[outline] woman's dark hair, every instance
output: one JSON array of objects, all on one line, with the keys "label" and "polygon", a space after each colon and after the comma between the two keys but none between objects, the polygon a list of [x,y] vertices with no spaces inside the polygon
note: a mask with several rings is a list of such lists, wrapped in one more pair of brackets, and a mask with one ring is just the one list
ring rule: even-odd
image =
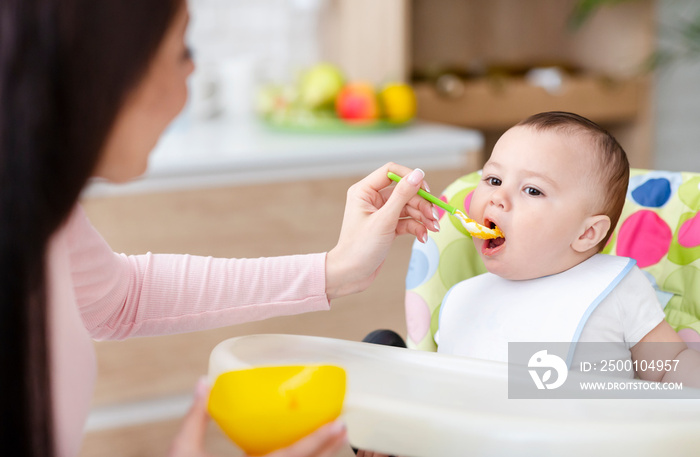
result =
[{"label": "woman's dark hair", "polygon": [[55,455],[50,370],[50,354],[48,326],[46,253],[50,238],[68,216],[95,167],[111,126],[126,97],[144,74],[178,9],[184,2],[180,0],[1,0],[0,5],[0,372],[0,449],[13,455],[43,457]]}]

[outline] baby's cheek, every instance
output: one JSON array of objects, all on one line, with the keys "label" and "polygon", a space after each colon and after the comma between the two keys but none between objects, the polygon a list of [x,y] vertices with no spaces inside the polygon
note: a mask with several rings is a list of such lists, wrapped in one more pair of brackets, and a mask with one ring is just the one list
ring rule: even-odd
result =
[{"label": "baby's cheek", "polygon": [[[515,230],[515,236],[517,240],[516,246],[522,255],[528,259],[537,258],[545,258],[551,251],[553,234],[549,233],[546,228],[539,225],[529,225],[527,229]],[[516,241],[516,240],[510,240],[510,236],[506,235],[508,241]]]},{"label": "baby's cheek", "polygon": [[468,215],[479,222],[481,222],[485,205],[484,204],[484,199],[483,194],[478,191],[478,189],[467,195],[464,201],[464,205]]}]

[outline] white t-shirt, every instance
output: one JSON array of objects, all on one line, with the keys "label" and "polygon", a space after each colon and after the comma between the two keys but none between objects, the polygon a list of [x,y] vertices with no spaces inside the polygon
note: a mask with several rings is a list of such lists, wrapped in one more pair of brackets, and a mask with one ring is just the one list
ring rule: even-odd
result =
[{"label": "white t-shirt", "polygon": [[624,342],[627,349],[631,348],[664,319],[665,315],[652,286],[649,281],[638,267],[634,266],[630,271],[591,314],[583,329],[579,342]]},{"label": "white t-shirt", "polygon": [[[577,345],[571,365],[572,370],[580,366],[579,361],[599,360],[602,355],[599,351],[604,350],[604,360],[631,360],[630,349],[665,318],[665,314],[649,281],[638,267],[634,266],[629,271],[599,304],[587,319],[577,342],[596,343],[616,343],[607,345]],[[489,317],[489,313],[483,314],[486,308],[480,307],[481,316],[476,321],[465,319],[461,325],[454,326],[455,320],[449,327],[453,335],[464,335],[473,334]],[[438,345],[438,352],[457,354],[473,354],[472,349],[460,347],[459,339],[449,344]],[[525,335],[514,337],[519,341],[559,341],[550,339],[551,335],[535,334],[531,338]],[[496,345],[500,347],[508,342],[500,340],[509,336],[502,334],[494,336],[494,341],[479,340],[486,345]],[[517,323],[518,329],[530,329],[528,325],[521,322]],[[532,332],[540,332],[533,327]]]},{"label": "white t-shirt", "polygon": [[[583,328],[579,342],[625,343],[605,346],[605,360],[631,360],[631,353],[630,349],[652,330],[664,319],[665,315],[654,290],[649,281],[638,267],[634,266],[630,271],[590,315]],[[584,353],[578,351],[574,354],[572,369],[580,366],[579,361],[591,358]],[[579,346],[585,352],[586,346]],[[625,374],[617,372],[617,377]],[[632,377],[633,373],[628,373],[628,377]],[[595,354],[599,358],[601,354]]]}]

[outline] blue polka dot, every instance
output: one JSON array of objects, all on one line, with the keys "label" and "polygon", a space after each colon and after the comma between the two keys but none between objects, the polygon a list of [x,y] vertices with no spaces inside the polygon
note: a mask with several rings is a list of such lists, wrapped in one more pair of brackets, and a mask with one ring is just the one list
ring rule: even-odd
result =
[{"label": "blue polka dot", "polygon": [[682,174],[678,172],[658,171],[651,171],[644,174],[632,176],[629,183],[627,198],[644,207],[657,208],[661,207],[667,204],[677,192],[683,181]]},{"label": "blue polka dot", "polygon": [[427,244],[423,244],[418,241],[414,242],[411,256],[405,282],[407,290],[413,289],[419,286],[432,277],[437,270],[439,263],[439,251],[435,242],[432,238],[428,238]]},{"label": "blue polka dot", "polygon": [[634,200],[639,204],[646,207],[661,207],[667,202],[671,195],[671,187],[669,181],[663,178],[658,178],[654,179],[650,179],[643,184],[632,191],[631,194]]},{"label": "blue polka dot", "polygon": [[411,256],[406,279],[406,289],[413,289],[423,282],[427,275],[429,265],[427,257],[424,252],[414,250]]}]

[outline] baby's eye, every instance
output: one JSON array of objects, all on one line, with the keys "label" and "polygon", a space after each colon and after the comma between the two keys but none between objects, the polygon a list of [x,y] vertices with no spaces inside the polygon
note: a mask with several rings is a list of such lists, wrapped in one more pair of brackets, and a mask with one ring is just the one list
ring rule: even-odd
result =
[{"label": "baby's eye", "polygon": [[500,186],[502,183],[503,182],[499,179],[495,177],[488,177],[487,176],[486,181],[489,185],[496,186]]},{"label": "baby's eye", "polygon": [[532,196],[539,196],[543,195],[541,191],[535,188],[531,187],[526,187],[524,190],[527,195]]}]

